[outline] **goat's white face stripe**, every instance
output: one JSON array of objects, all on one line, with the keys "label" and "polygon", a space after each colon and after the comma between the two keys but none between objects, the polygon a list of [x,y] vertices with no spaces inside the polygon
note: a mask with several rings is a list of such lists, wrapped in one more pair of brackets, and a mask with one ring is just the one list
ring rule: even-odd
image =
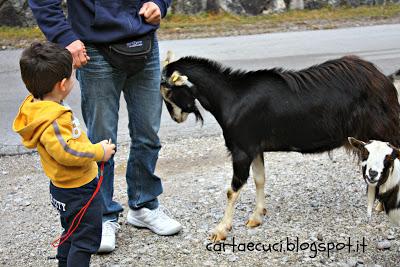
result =
[{"label": "goat's white face stripe", "polygon": [[179,107],[174,104],[172,104],[173,108],[174,118],[175,118],[177,122],[184,122],[187,118],[189,114],[185,112],[182,111]]},{"label": "goat's white face stripe", "polygon": [[161,87],[161,93],[165,101],[169,103],[173,108],[173,114],[171,114],[174,119],[178,122],[180,123],[185,121],[187,118],[189,114],[185,112],[183,112],[181,108],[180,108],[167,97],[167,93],[168,89],[162,86]]},{"label": "goat's white face stripe", "polygon": [[365,173],[369,178],[369,171],[372,170],[378,172],[378,175],[372,180],[374,181],[378,181],[381,175],[384,168],[384,161],[386,156],[391,154],[393,150],[391,147],[389,147],[387,143],[379,141],[374,141],[369,144],[368,144],[364,147],[369,151],[369,155],[366,161],[363,161],[362,164],[363,167],[366,167],[366,173]]}]

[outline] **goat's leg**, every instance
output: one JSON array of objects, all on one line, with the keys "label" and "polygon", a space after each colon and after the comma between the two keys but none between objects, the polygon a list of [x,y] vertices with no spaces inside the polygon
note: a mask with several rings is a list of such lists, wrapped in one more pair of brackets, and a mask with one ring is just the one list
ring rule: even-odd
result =
[{"label": "goat's leg", "polygon": [[253,174],[256,187],[256,206],[254,211],[250,217],[246,224],[247,227],[256,227],[262,224],[262,217],[266,214],[265,203],[265,196],[264,189],[265,181],[265,177],[264,162],[263,153],[261,153],[253,160],[252,165]]},{"label": "goat's leg", "polygon": [[227,204],[223,218],[213,231],[210,238],[213,242],[217,242],[226,239],[228,233],[232,228],[232,223],[235,204],[239,196],[240,190],[247,180],[249,174],[249,170],[251,161],[244,152],[238,152],[232,153],[233,169],[233,176],[231,186],[227,193]]},{"label": "goat's leg", "polygon": [[211,235],[211,241],[216,242],[223,240],[225,240],[227,236],[227,234],[232,228],[232,222],[234,210],[234,206],[239,196],[239,190],[235,192],[231,187],[227,192],[227,196],[228,202],[225,211],[224,216],[222,220],[216,227],[213,231]]},{"label": "goat's leg", "polygon": [[371,219],[373,206],[375,200],[376,194],[375,196],[376,188],[372,186],[367,185],[367,210],[368,222]]}]

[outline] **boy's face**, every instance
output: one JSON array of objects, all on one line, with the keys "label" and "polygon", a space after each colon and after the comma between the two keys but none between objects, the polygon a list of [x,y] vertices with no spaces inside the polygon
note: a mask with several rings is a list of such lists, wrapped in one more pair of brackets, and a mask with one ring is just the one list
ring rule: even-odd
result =
[{"label": "boy's face", "polygon": [[73,70],[70,77],[66,80],[64,86],[65,86],[64,97],[65,98],[67,97],[72,90],[73,87],[75,82],[75,69],[73,69]]}]

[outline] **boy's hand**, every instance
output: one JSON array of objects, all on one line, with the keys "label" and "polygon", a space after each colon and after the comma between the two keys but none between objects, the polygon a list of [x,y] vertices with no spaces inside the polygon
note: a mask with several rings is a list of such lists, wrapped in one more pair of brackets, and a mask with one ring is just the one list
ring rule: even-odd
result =
[{"label": "boy's hand", "polygon": [[144,3],[139,12],[139,15],[143,16],[144,18],[147,23],[155,25],[160,24],[161,18],[161,13],[160,9],[157,4],[156,4],[153,2],[147,2],[145,3]]},{"label": "boy's hand", "polygon": [[115,155],[115,150],[116,146],[107,140],[104,140],[99,143],[103,146],[104,150],[104,155],[102,161],[106,161],[105,162],[109,160],[114,153]]}]

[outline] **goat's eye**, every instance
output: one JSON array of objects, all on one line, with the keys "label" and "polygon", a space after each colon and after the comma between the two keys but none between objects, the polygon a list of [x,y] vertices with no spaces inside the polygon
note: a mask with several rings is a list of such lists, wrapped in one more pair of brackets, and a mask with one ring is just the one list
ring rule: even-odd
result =
[{"label": "goat's eye", "polygon": [[384,161],[384,165],[386,168],[390,166],[392,164],[393,160],[394,159],[390,156],[392,155],[386,155]]}]

